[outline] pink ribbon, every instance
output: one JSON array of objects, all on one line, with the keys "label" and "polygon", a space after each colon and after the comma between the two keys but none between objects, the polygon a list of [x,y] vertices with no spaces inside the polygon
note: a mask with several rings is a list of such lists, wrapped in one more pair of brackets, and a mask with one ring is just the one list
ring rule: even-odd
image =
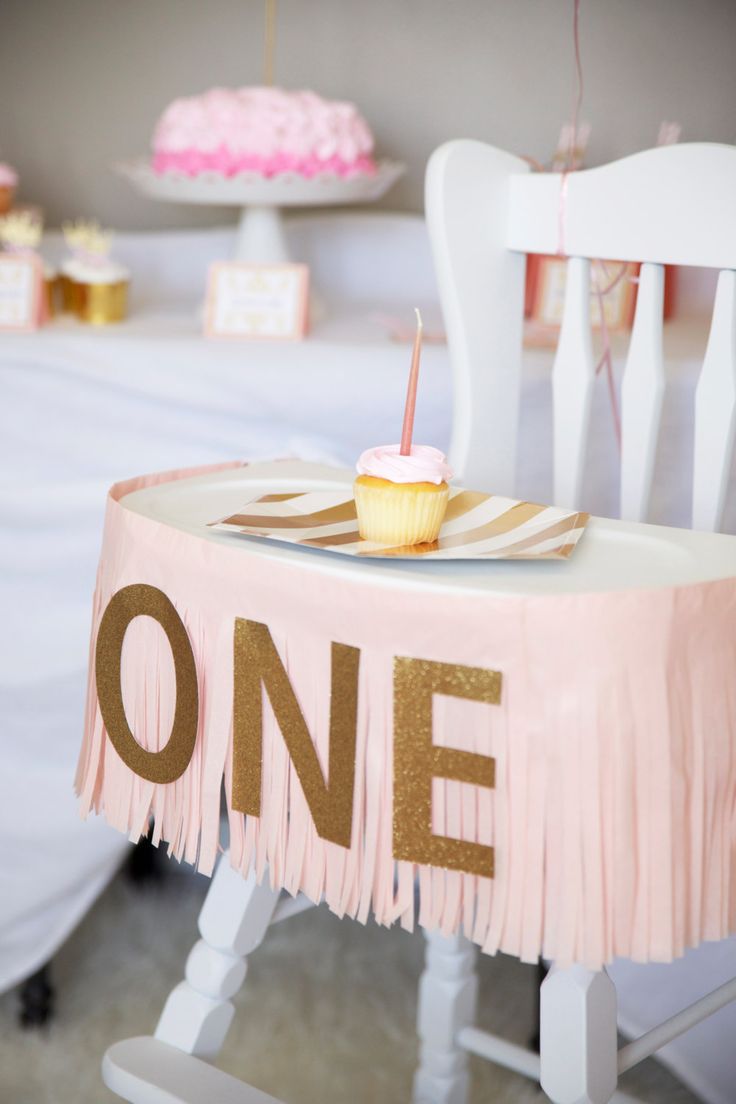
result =
[{"label": "pink ribbon", "polygon": [[558,203],[558,237],[557,256],[562,257],[567,257],[565,246],[565,234],[567,207],[569,170],[565,168],[560,177],[560,187]]},{"label": "pink ribbon", "polygon": [[[567,165],[560,177],[560,188],[558,202],[558,238],[557,257],[566,257],[566,229],[569,175],[573,170],[579,123],[579,116],[583,94],[583,78],[579,37],[579,12],[580,0],[574,0],[573,23],[574,48],[577,82],[573,113],[573,119]],[[598,281],[594,279],[594,290],[599,306],[601,335],[603,350],[595,370],[596,376],[605,367],[615,435],[619,448],[621,447],[621,420],[615,388],[610,337],[605,317],[604,297],[614,289],[626,273],[627,264],[624,262],[619,273],[605,288],[601,287]],[[604,261],[592,262],[600,264],[606,277],[607,273]]]},{"label": "pink ribbon", "polygon": [[[595,369],[596,376],[605,367],[615,435],[619,449],[621,448],[621,423],[620,412],[615,387],[609,331],[606,323],[604,297],[612,291],[626,275],[627,263],[623,262],[618,273],[609,283],[606,287],[602,287],[596,278],[593,282],[599,308],[601,334],[603,349],[602,354]],[[608,275],[605,262],[601,260],[596,262],[603,271],[604,275]]]},{"label": "pink ribbon", "polygon": [[583,94],[583,77],[579,38],[579,12],[580,0],[574,0],[573,23],[573,33],[576,74],[576,92],[572,116],[572,126],[568,156],[568,163],[561,175],[558,214],[558,243],[557,256],[566,256],[565,243],[565,232],[569,173],[573,170],[579,125],[579,117]]}]

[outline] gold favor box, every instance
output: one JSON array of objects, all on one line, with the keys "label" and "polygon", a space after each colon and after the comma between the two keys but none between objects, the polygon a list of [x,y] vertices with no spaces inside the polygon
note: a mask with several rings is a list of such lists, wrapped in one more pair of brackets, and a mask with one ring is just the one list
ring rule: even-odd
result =
[{"label": "gold favor box", "polygon": [[63,311],[75,314],[80,321],[89,324],[99,326],[116,323],[125,319],[127,315],[128,289],[129,280],[125,278],[110,282],[87,282],[75,280],[67,275],[62,275],[59,280],[62,306]]},{"label": "gold favor box", "polygon": [[55,274],[45,274],[43,282],[45,305],[45,313],[47,319],[53,318],[56,314],[57,292],[57,288],[60,278]]},{"label": "gold favor box", "polygon": [[101,326],[122,321],[126,317],[127,311],[128,279],[108,283],[81,283],[76,285],[75,294],[75,312],[80,321],[93,325]]},{"label": "gold favor box", "polygon": [[61,304],[61,310],[66,313],[77,313],[77,301],[79,297],[78,290],[80,286],[66,274],[61,274],[58,279],[58,284],[60,292]]}]

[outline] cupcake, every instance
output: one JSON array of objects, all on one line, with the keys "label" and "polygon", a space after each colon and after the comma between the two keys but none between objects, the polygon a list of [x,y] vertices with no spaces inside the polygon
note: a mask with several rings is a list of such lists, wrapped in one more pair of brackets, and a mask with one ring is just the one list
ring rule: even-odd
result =
[{"label": "cupcake", "polygon": [[128,289],[130,274],[129,270],[111,259],[109,252],[112,239],[112,233],[102,231],[96,223],[80,220],[76,223],[65,224],[63,228],[66,241],[72,255],[61,263],[61,277],[63,309],[74,312],[81,321],[94,325],[103,325],[121,321],[126,317]]},{"label": "cupcake", "polygon": [[411,444],[409,453],[403,454],[399,444],[371,448],[362,453],[357,464],[358,475],[354,483],[354,493],[361,539],[392,545],[413,545],[433,542],[437,539],[449,498],[448,480],[452,478],[452,472],[442,451],[429,446]]},{"label": "cupcake", "polygon": [[73,258],[63,262],[62,271],[65,281],[63,293],[66,309],[71,309],[81,321],[94,325],[104,325],[121,321],[126,317],[128,287],[130,276],[129,270],[108,258],[91,263],[80,258]]},{"label": "cupcake", "polygon": [[381,446],[364,451],[358,461],[354,491],[360,538],[392,546],[397,550],[402,547],[433,544],[437,540],[449,499],[448,481],[453,474],[442,451],[432,447],[412,444],[423,327],[419,310],[415,309],[417,327],[413,347],[400,444]]},{"label": "cupcake", "polygon": [[0,162],[0,215],[3,215],[9,211],[12,205],[15,192],[18,182],[18,174],[10,165]]}]

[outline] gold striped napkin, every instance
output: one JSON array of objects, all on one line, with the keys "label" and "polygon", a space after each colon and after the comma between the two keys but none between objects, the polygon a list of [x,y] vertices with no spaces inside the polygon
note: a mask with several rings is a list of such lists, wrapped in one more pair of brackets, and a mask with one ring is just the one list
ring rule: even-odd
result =
[{"label": "gold striped napkin", "polygon": [[430,544],[393,547],[360,539],[358,531],[355,502],[350,488],[337,491],[293,492],[263,495],[246,503],[238,513],[210,524],[213,529],[322,549],[351,556],[438,559],[567,559],[573,552],[589,518],[588,514],[452,487],[445,517],[438,539]]}]

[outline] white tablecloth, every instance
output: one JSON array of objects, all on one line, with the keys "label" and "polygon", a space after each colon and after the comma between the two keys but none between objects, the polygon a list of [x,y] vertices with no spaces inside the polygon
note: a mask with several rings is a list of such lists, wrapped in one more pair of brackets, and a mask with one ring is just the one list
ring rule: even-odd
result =
[{"label": "white tablecloth", "polygon": [[[55,951],[115,869],[125,843],[100,822],[82,825],[77,818],[71,783],[80,739],[89,615],[106,489],[112,481],[139,473],[230,459],[291,455],[351,464],[361,448],[398,438],[410,349],[387,339],[388,316],[411,325],[413,304],[424,305],[431,329],[439,317],[428,245],[422,221],[409,216],[342,216],[294,221],[291,232],[295,257],[308,260],[328,311],[307,341],[296,345],[204,341],[196,317],[209,261],[230,255],[231,231],[125,236],[118,241],[119,255],[134,271],[131,320],[97,332],[64,317],[35,335],[0,336],[0,510],[2,517],[0,556],[0,675],[2,791],[0,795],[0,990],[25,976]],[[670,373],[652,520],[687,525],[692,392],[705,342],[704,325],[677,321],[667,331]],[[550,353],[536,350],[526,355],[518,494],[547,501],[551,492]],[[446,346],[425,346],[416,423],[417,438],[446,449],[450,426],[451,382]],[[596,395],[584,505],[597,513],[616,514],[616,447],[603,379]],[[657,990],[671,1009],[679,1007],[707,968],[726,980],[724,945],[705,950],[706,966],[668,971]],[[705,1074],[697,1068],[697,1049],[672,1050],[683,1074],[698,1081],[713,1104],[725,1104],[717,1066]],[[618,976],[623,1019],[634,1030],[644,1025],[635,996],[651,987],[627,967]],[[736,1083],[733,1049],[723,1048],[724,1075]],[[736,496],[730,495],[726,528],[736,533]],[[736,1010],[719,1013],[723,1024],[736,1031]]]}]

